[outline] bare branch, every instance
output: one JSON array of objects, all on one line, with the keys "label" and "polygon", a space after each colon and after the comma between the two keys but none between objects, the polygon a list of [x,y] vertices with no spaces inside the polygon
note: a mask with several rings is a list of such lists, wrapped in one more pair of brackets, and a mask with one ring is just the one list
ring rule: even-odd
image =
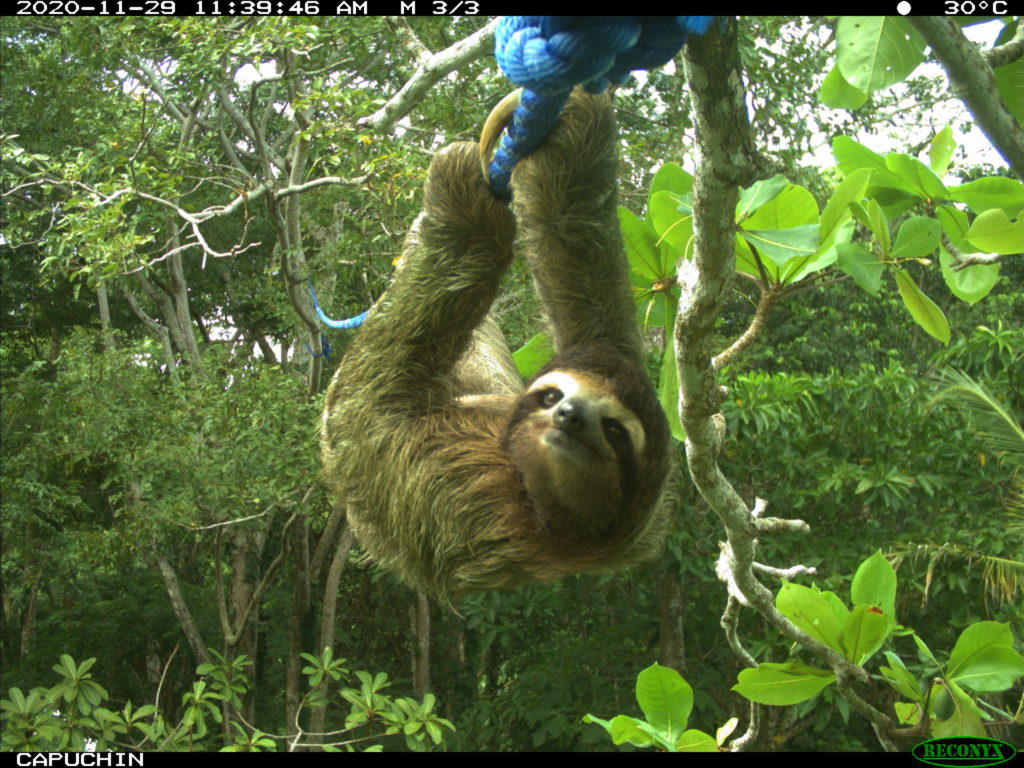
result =
[{"label": "bare branch", "polygon": [[715,357],[712,362],[713,369],[717,371],[733,361],[759,336],[764,329],[769,312],[776,302],[779,294],[770,288],[762,290],[758,305],[747,329],[730,347]]},{"label": "bare branch", "polygon": [[994,69],[1013,62],[1024,57],[1024,25],[1018,23],[1016,33],[1010,41],[1002,45],[982,53],[983,59]]},{"label": "bare branch", "polygon": [[[1005,254],[985,253],[979,253],[965,254],[955,247],[944,233],[942,236],[942,245],[954,259],[951,268],[954,271],[959,271],[973,265],[986,264],[994,264],[1004,258]],[[1013,254],[1019,256],[1023,254]]]},{"label": "bare branch", "polygon": [[416,71],[399,92],[374,114],[361,120],[358,124],[385,132],[392,130],[396,122],[408,113],[424,94],[443,77],[460,66],[483,55],[491,43],[498,19],[493,19],[490,23],[465,39],[459,41],[443,51],[421,58],[421,62]]}]

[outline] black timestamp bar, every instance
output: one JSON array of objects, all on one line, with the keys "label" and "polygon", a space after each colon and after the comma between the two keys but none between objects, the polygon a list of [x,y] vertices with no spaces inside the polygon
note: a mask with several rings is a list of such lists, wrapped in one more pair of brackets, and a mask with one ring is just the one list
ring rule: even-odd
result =
[{"label": "black timestamp bar", "polygon": [[15,0],[15,14],[34,16],[210,16],[214,17],[253,16],[340,16],[367,15],[428,16],[474,16],[486,13],[482,0]]}]

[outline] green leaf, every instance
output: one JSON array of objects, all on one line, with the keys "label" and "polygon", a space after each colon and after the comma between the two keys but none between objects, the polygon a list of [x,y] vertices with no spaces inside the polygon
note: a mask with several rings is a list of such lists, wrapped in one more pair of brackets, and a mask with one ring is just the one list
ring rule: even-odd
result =
[{"label": "green leaf", "polygon": [[[753,275],[760,279],[761,275],[751,247],[745,240],[739,232],[735,237],[735,254],[737,270]],[[770,281],[777,281],[781,273],[780,267],[772,262],[762,260],[762,265]]]},{"label": "green leaf", "polygon": [[892,687],[903,696],[916,702],[923,702],[924,698],[921,692],[919,681],[907,669],[900,658],[890,651],[883,652],[891,666],[881,666],[880,671]]},{"label": "green leaf", "polygon": [[906,19],[892,16],[840,16],[836,30],[836,59],[838,67],[847,81],[860,90],[870,93],[887,87],[903,80],[913,72],[923,59],[925,45],[923,39],[915,32]]},{"label": "green leaf", "polygon": [[1003,177],[986,177],[948,188],[950,199],[965,203],[974,213],[979,214],[991,209],[999,208],[1009,217],[1016,217],[1024,207],[1024,184],[1017,180]]},{"label": "green leaf", "polygon": [[936,219],[940,222],[944,233],[958,250],[970,252],[972,250],[967,244],[965,239],[969,226],[968,218],[966,213],[954,207],[945,205],[938,205],[935,210]]},{"label": "green leaf", "polygon": [[512,355],[513,360],[521,377],[525,379],[531,376],[554,356],[554,348],[550,338],[545,331],[537,334]]},{"label": "green leaf", "polygon": [[842,174],[848,177],[861,168],[867,168],[871,170],[871,185],[899,190],[909,193],[910,191],[902,180],[888,169],[884,157],[873,151],[848,136],[838,136],[833,139],[832,146],[833,155]]},{"label": "green leaf", "polygon": [[904,221],[900,228],[890,255],[893,260],[910,259],[919,259],[933,254],[939,245],[941,228],[939,222],[933,218],[917,216]]},{"label": "green leaf", "polygon": [[886,214],[876,199],[872,198],[868,200],[866,204],[851,203],[850,209],[861,224],[870,230],[876,241],[883,257],[888,258],[891,248],[891,241]]},{"label": "green leaf", "polygon": [[638,675],[636,687],[636,698],[648,722],[670,742],[674,742],[682,735],[693,706],[693,692],[691,687],[676,671],[654,663]]},{"label": "green leaf", "polygon": [[839,651],[838,637],[842,626],[847,617],[847,608],[831,593],[824,593],[817,589],[784,581],[776,597],[776,608],[803,631],[820,642]]},{"label": "green leaf", "polygon": [[583,722],[597,724],[604,728],[610,735],[614,744],[619,745],[627,742],[639,747],[651,746],[654,742],[653,738],[641,727],[641,720],[623,715],[616,716],[610,722],[587,713],[583,718]]},{"label": "green leaf", "polygon": [[887,615],[876,606],[860,604],[854,607],[843,626],[839,636],[839,644],[846,658],[855,664],[861,665],[879,649],[888,636],[892,620],[891,614]]},{"label": "green leaf", "polygon": [[860,201],[864,197],[872,171],[868,168],[859,168],[851,173],[837,186],[820,216],[819,229],[819,239],[824,243],[852,214],[849,204]]},{"label": "green leaf", "polygon": [[937,738],[946,738],[970,736],[983,738],[987,735],[984,726],[976,708],[965,693],[951,681],[947,681],[948,692],[952,695],[954,710],[950,717],[932,723],[932,737]]},{"label": "green leaf", "polygon": [[818,92],[818,99],[824,105],[834,109],[842,109],[854,111],[863,106],[867,102],[868,94],[850,83],[843,76],[838,67],[834,66],[825,78]]},{"label": "green leaf", "polygon": [[689,195],[692,190],[693,177],[676,163],[668,162],[660,167],[651,182],[648,201],[649,205],[655,193],[665,190],[679,196]]},{"label": "green leaf", "polygon": [[679,412],[679,400],[680,396],[678,371],[675,355],[675,343],[674,334],[670,332],[665,334],[665,346],[662,356],[662,362],[658,382],[658,393],[659,401],[667,418],[672,436],[681,442],[685,440],[685,432],[681,423]]},{"label": "green leaf", "polygon": [[816,253],[818,246],[818,224],[814,223],[787,229],[763,230],[741,230],[742,236],[763,255],[767,257],[781,268],[792,259],[809,257]]},{"label": "green leaf", "polygon": [[1024,216],[1011,221],[1001,208],[994,208],[978,214],[967,233],[966,238],[973,246],[984,252],[1002,254],[1013,254],[1024,251]]},{"label": "green leaf", "polygon": [[929,165],[931,169],[937,176],[941,177],[948,171],[951,160],[957,146],[950,127],[946,124],[933,138],[929,145]]},{"label": "green leaf", "polygon": [[660,268],[660,256],[657,244],[647,223],[625,208],[620,206],[617,212],[625,248],[631,271],[635,273],[649,283],[664,278]]},{"label": "green leaf", "polygon": [[946,319],[938,306],[923,294],[906,271],[900,268],[893,267],[893,271],[901,297],[912,317],[925,331],[944,344],[948,344],[950,339],[950,330]]},{"label": "green leaf", "polygon": [[1024,658],[1013,649],[1013,637],[1008,624],[991,621],[982,621],[969,626],[960,635],[950,655],[948,666],[948,678],[979,692],[996,692],[1009,689],[1016,679],[1024,675]]},{"label": "green leaf", "polygon": [[777,230],[788,229],[811,224],[818,224],[820,218],[817,204],[812,194],[804,187],[789,183],[784,189],[759,205],[742,224],[747,230]]},{"label": "green leaf", "polygon": [[915,158],[905,154],[897,153],[891,153],[885,156],[886,167],[900,178],[910,190],[919,196],[928,200],[944,200],[948,198],[948,193],[945,186],[932,170]]},{"label": "green leaf", "polygon": [[770,179],[758,181],[753,185],[741,191],[736,208],[736,215],[738,222],[751,215],[759,208],[777,197],[789,184],[788,180],[779,173]]},{"label": "green leaf", "polygon": [[835,676],[830,671],[819,669],[796,663],[786,664],[761,663],[757,668],[742,670],[738,676],[738,683],[731,689],[749,700],[757,703],[780,706],[792,705],[811,699],[823,689],[835,681]]},{"label": "green leaf", "polygon": [[692,729],[684,732],[675,745],[675,750],[679,752],[718,752],[718,745],[713,737],[699,730]]},{"label": "green leaf", "polygon": [[1024,125],[1024,59],[1017,58],[1017,60],[994,70],[996,86],[1004,104],[1020,125]]},{"label": "green leaf", "polygon": [[838,256],[836,264],[843,272],[847,274],[864,290],[873,295],[877,295],[880,290],[884,266],[878,257],[860,245],[851,243],[840,243],[835,246]]},{"label": "green leaf", "polygon": [[956,297],[970,304],[975,303],[986,296],[994,286],[998,279],[1000,268],[1000,264],[976,264],[955,271],[951,268],[955,258],[942,247],[939,254],[941,272],[948,288]]},{"label": "green leaf", "polygon": [[999,647],[991,647],[977,653],[968,661],[951,673],[949,678],[979,693],[993,693],[1007,690],[1012,687],[1019,678],[1024,677],[1024,657],[1011,648]]},{"label": "green leaf", "polygon": [[892,566],[879,549],[858,567],[851,584],[851,600],[854,605],[862,605],[877,606],[890,617],[894,616],[897,585],[897,576]]},{"label": "green leaf", "polygon": [[693,236],[692,213],[684,213],[680,211],[680,206],[687,207],[678,195],[665,191],[660,191],[651,196],[651,204],[649,209],[648,216],[659,238],[659,242],[663,241],[668,243],[677,253],[688,258],[692,253],[693,247]]}]

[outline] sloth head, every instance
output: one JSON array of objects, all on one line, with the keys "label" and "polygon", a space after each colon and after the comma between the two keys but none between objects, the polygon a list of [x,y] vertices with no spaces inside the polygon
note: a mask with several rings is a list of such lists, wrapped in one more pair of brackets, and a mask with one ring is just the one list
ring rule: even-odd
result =
[{"label": "sloth head", "polygon": [[632,527],[658,500],[668,467],[668,425],[648,378],[634,362],[601,345],[587,345],[565,351],[539,371],[516,402],[502,439],[502,446],[513,463],[543,523],[553,535],[585,542],[615,536]]}]

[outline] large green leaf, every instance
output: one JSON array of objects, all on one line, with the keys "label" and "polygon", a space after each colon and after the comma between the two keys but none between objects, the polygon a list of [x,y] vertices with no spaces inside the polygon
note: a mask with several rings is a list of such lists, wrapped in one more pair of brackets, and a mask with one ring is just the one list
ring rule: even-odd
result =
[{"label": "large green leaf", "polygon": [[834,109],[842,109],[854,111],[863,106],[867,102],[868,94],[848,82],[843,76],[838,67],[833,67],[824,80],[818,92],[818,99],[824,105]]},{"label": "large green leaf", "polygon": [[823,689],[835,681],[834,673],[797,663],[787,664],[762,663],[756,668],[742,670],[738,676],[738,683],[731,688],[749,700],[757,703],[780,706],[792,705],[811,699]]},{"label": "large green leaf", "polygon": [[1024,125],[1024,59],[1019,58],[1015,61],[994,70],[996,85],[998,91],[1006,107],[1017,120],[1019,124]]},{"label": "large green leaf", "polygon": [[861,665],[879,649],[889,634],[889,629],[892,623],[890,616],[874,605],[856,605],[848,616],[839,634],[839,645],[847,659],[856,664]]},{"label": "large green leaf", "polygon": [[966,240],[984,252],[1002,254],[1015,254],[1024,251],[1024,215],[1011,221],[1001,208],[993,208],[978,215],[967,232]]},{"label": "large green leaf", "polygon": [[689,194],[692,189],[693,177],[676,163],[668,162],[660,167],[651,182],[648,201],[649,205],[654,194],[660,191],[667,191],[680,196]]},{"label": "large green leaf", "polygon": [[741,191],[736,208],[736,215],[737,221],[741,221],[770,201],[774,199],[786,188],[789,183],[785,177],[780,174],[769,179],[758,181],[753,185]]},{"label": "large green leaf", "polygon": [[878,256],[858,244],[850,243],[842,243],[835,245],[838,256],[836,264],[843,272],[847,274],[864,290],[873,295],[877,295],[880,289],[884,267]]},{"label": "large green leaf", "polygon": [[934,173],[941,177],[948,171],[951,160],[957,146],[950,127],[946,124],[933,138],[929,145],[929,166]]},{"label": "large green leaf", "polygon": [[895,609],[897,582],[895,570],[879,549],[858,567],[851,585],[851,600],[854,605],[871,605],[879,607],[884,613],[893,616]]},{"label": "large green leaf", "polygon": [[1024,207],[1024,184],[1017,180],[1003,177],[986,177],[948,188],[950,199],[965,203],[977,214],[995,208],[1000,208],[1010,217],[1017,216]]},{"label": "large green leaf", "polygon": [[661,241],[667,242],[677,253],[687,258],[691,255],[694,246],[693,235],[692,213],[679,211],[684,202],[679,195],[666,191],[660,191],[652,195],[648,215]]},{"label": "large green leaf", "polygon": [[641,277],[648,282],[653,282],[664,277],[660,268],[660,253],[648,224],[626,208],[620,206],[617,212],[624,244],[631,271]]},{"label": "large green leaf", "polygon": [[776,608],[800,629],[820,642],[834,649],[839,649],[838,639],[840,631],[848,616],[848,610],[833,593],[784,581],[776,597]]},{"label": "large green leaf", "polygon": [[819,236],[823,243],[836,231],[841,224],[851,217],[850,204],[861,200],[865,194],[871,174],[871,168],[859,168],[850,173],[835,189],[821,214]]},{"label": "large green leaf", "polygon": [[924,294],[905,270],[893,267],[893,271],[899,291],[905,305],[913,318],[925,331],[944,344],[948,344],[950,339],[950,331],[948,322],[939,307]]},{"label": "large green leaf", "polygon": [[934,201],[948,199],[948,193],[945,186],[932,170],[915,158],[901,153],[891,153],[885,156],[886,167],[895,174],[917,195],[928,200]]},{"label": "large green leaf", "polygon": [[923,59],[925,45],[923,40],[913,29],[907,20],[897,16],[841,16],[836,29],[836,58],[838,67],[847,81],[859,90],[869,93],[887,87],[903,80],[913,72]]},{"label": "large green leaf", "polygon": [[976,264],[954,271],[952,267],[954,259],[944,247],[939,250],[940,269],[947,286],[956,297],[970,304],[975,303],[986,296],[994,286],[998,279],[1000,268],[1000,264]]},{"label": "large green leaf", "polygon": [[781,268],[792,259],[805,258],[815,254],[818,248],[818,225],[814,223],[787,229],[765,230],[741,230],[742,236],[763,255],[768,257]]},{"label": "large green leaf", "polygon": [[694,698],[691,686],[674,670],[654,663],[637,676],[636,697],[647,721],[668,740],[674,742],[683,734],[687,721],[692,710]]},{"label": "large green leaf", "polygon": [[554,356],[554,347],[549,335],[545,332],[539,332],[513,354],[513,361],[521,377],[526,379],[531,376]]},{"label": "large green leaf", "polygon": [[951,652],[947,670],[949,678],[978,692],[996,692],[1009,689],[1016,680],[1024,675],[1024,658],[1013,649],[1013,637],[1008,624],[991,621],[982,621],[971,625],[962,632]]},{"label": "large green leaf", "polygon": [[847,177],[860,168],[868,168],[872,170],[871,179],[872,185],[900,190],[908,193],[912,192],[902,180],[887,167],[884,157],[873,151],[848,136],[838,136],[833,139],[832,146],[833,155],[841,172]]},{"label": "large green leaf", "polygon": [[805,188],[798,185],[788,184],[784,189],[772,195],[770,199],[760,202],[757,209],[742,224],[747,229],[785,229],[810,224],[818,224],[819,214],[817,204],[812,194]]},{"label": "large green leaf", "polygon": [[935,219],[927,217],[917,216],[903,221],[889,257],[895,260],[906,259],[919,259],[933,254],[939,245],[941,228],[939,222]]},{"label": "large green leaf", "polygon": [[658,389],[659,401],[667,418],[672,436],[679,441],[685,441],[685,432],[680,421],[679,410],[679,401],[680,395],[678,371],[675,355],[675,346],[674,335],[670,330],[666,335],[666,340],[658,382]]}]

